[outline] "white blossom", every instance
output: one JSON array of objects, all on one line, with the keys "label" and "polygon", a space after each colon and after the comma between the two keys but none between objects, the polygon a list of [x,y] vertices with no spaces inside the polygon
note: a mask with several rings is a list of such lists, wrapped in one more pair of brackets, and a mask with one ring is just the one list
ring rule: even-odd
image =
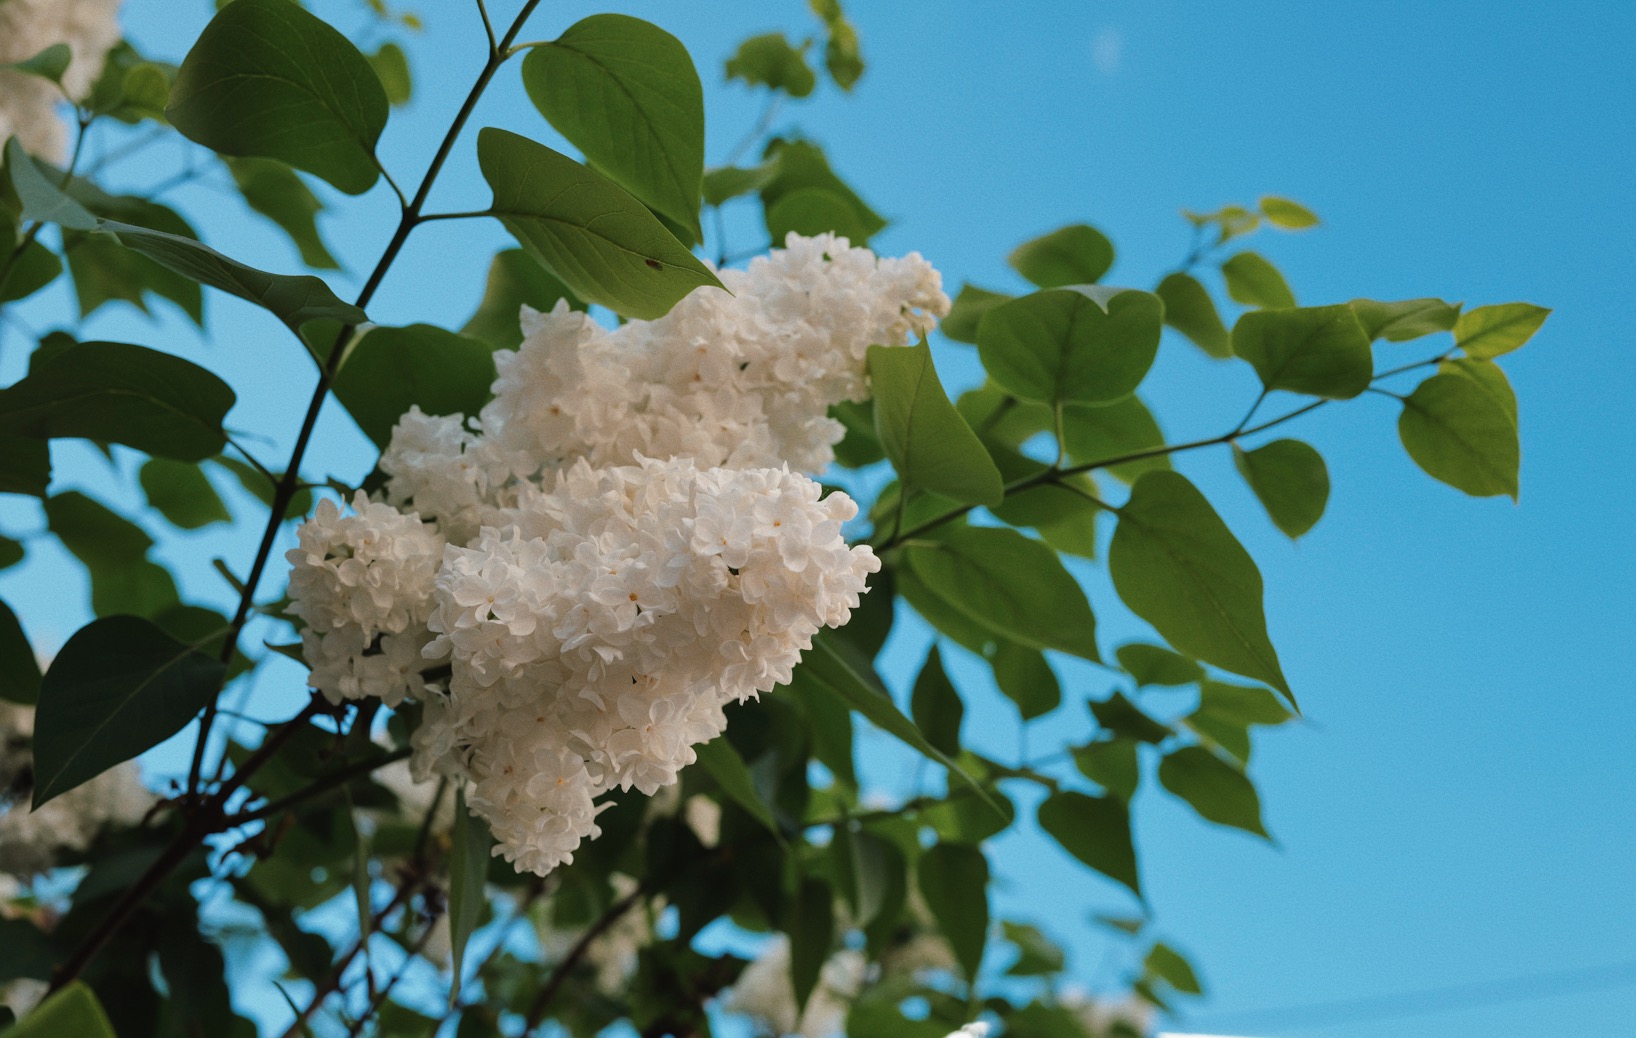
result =
[{"label": "white blossom", "polygon": [[755,960],[748,965],[728,993],[723,1008],[749,1017],[763,1034],[782,1036],[799,1035],[803,1038],[834,1038],[844,1032],[846,1016],[851,1003],[862,989],[868,962],[860,951],[845,949],[833,954],[822,967],[818,981],[799,1017],[791,977],[789,937],[781,934],[770,939]]},{"label": "white blossom", "polygon": [[76,101],[85,99],[101,70],[106,56],[122,36],[117,17],[120,0],[3,0],[0,4],[0,65],[21,62],[58,43],[69,45],[71,60],[62,77],[63,90],[43,78],[15,71],[0,71],[0,141],[15,134],[27,152],[60,165],[67,160],[68,132],[58,110],[64,94]]}]

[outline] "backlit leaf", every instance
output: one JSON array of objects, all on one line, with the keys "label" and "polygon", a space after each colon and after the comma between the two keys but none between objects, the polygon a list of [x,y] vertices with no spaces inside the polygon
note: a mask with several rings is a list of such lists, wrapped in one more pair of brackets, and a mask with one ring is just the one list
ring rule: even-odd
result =
[{"label": "backlit leaf", "polygon": [[1155,294],[1133,290],[1089,286],[1082,288],[1043,290],[996,306],[980,320],[978,344],[982,364],[994,381],[1020,398],[1047,403],[1110,403],[1129,395],[1138,387],[1154,360],[1162,323],[1163,305]]},{"label": "backlit leaf", "polygon": [[1382,302],[1366,299],[1354,299],[1349,303],[1370,340],[1408,341],[1453,328],[1460,314],[1460,304],[1451,304],[1435,298],[1417,298],[1392,302]]},{"label": "backlit leaf", "polygon": [[1356,397],[1367,388],[1372,376],[1372,356],[1368,337],[1349,305],[1248,312],[1241,317],[1232,331],[1233,352],[1251,363],[1267,390],[1284,390],[1336,399]]},{"label": "backlit leaf", "polygon": [[1177,272],[1165,277],[1155,291],[1164,303],[1166,324],[1180,332],[1211,357],[1221,359],[1231,357],[1232,351],[1229,333],[1220,317],[1214,302],[1203,285],[1189,274]]},{"label": "backlit leaf", "polygon": [[1429,475],[1476,497],[1506,494],[1516,500],[1519,490],[1518,474],[1520,457],[1516,420],[1493,391],[1472,378],[1457,374],[1435,374],[1423,382],[1404,401],[1398,424],[1399,436],[1410,456]]},{"label": "backlit leaf", "polygon": [[1228,294],[1233,300],[1246,306],[1275,309],[1296,307],[1296,300],[1283,276],[1270,262],[1256,252],[1246,251],[1230,257],[1220,265],[1226,281]]},{"label": "backlit leaf", "polygon": [[1551,312],[1546,308],[1524,303],[1510,303],[1481,307],[1462,313],[1454,326],[1455,341],[1470,358],[1489,359],[1512,351],[1522,346],[1537,332]]},{"label": "backlit leaf", "polygon": [[1096,283],[1107,273],[1114,260],[1114,247],[1104,234],[1087,225],[1076,224],[1064,227],[1018,246],[1008,257],[1008,263],[1025,278],[1041,289]]},{"label": "backlit leaf", "polygon": [[1233,450],[1235,466],[1265,507],[1274,524],[1291,539],[1297,539],[1313,527],[1324,512],[1329,492],[1329,477],[1322,456],[1308,444],[1294,439],[1281,439],[1247,452],[1235,444]]},{"label": "backlit leaf", "polygon": [[998,505],[1005,494],[1001,476],[986,450],[945,394],[924,339],[911,347],[869,347],[868,368],[874,395],[875,427],[883,448],[904,484],[936,493],[961,503]]}]

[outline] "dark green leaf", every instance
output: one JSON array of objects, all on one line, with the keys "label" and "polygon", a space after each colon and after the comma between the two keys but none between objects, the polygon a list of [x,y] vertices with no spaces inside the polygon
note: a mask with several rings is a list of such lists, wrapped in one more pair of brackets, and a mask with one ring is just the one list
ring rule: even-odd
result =
[{"label": "dark green leaf", "polygon": [[449,919],[453,969],[449,997],[452,1004],[456,1004],[463,977],[464,956],[468,940],[480,922],[486,902],[485,883],[493,840],[487,825],[471,813],[466,803],[464,787],[456,790],[455,816],[449,862]]},{"label": "dark green leaf", "polygon": [[875,428],[874,408],[870,402],[843,401],[829,407],[829,416],[842,423],[845,429],[844,437],[834,448],[836,460],[840,465],[851,468],[860,468],[885,459],[886,454]]},{"label": "dark green leaf", "polygon": [[865,69],[855,28],[844,16],[837,1],[831,0],[812,5],[824,20],[829,33],[825,48],[825,67],[834,83],[844,91],[850,91],[862,75]]},{"label": "dark green leaf", "polygon": [[921,856],[918,867],[918,887],[940,929],[949,942],[968,980],[976,981],[986,943],[989,918],[988,896],[989,868],[982,851],[975,847],[957,843],[938,843]]},{"label": "dark green leaf", "polygon": [[777,201],[766,207],[765,219],[770,239],[775,246],[783,246],[791,233],[811,238],[827,232],[847,238],[853,245],[867,245],[869,235],[862,219],[845,198],[833,191],[822,188],[802,188],[782,194]]},{"label": "dark green leaf", "polygon": [[1006,921],[1001,925],[1006,939],[1018,947],[1019,957],[1006,971],[1007,976],[1043,976],[1062,972],[1066,964],[1064,951],[1035,926]]},{"label": "dark green leaf", "polygon": [[515,348],[523,339],[519,316],[523,304],[542,312],[550,312],[559,300],[566,299],[572,309],[584,311],[586,305],[574,296],[559,279],[547,271],[522,249],[505,249],[496,254],[490,264],[484,295],[477,310],[460,330],[462,335],[477,339],[499,348]]},{"label": "dark green leaf", "polygon": [[782,33],[769,33],[751,37],[743,41],[734,55],[726,62],[725,73],[728,79],[739,79],[751,86],[762,85],[796,98],[808,96],[816,86],[816,76],[806,61],[803,51],[793,48]]},{"label": "dark green leaf", "polygon": [[829,957],[834,939],[833,897],[829,887],[821,878],[809,876],[802,879],[795,897],[791,899],[789,913],[784,922],[784,930],[790,938],[791,977],[799,1017],[818,982],[824,963]]},{"label": "dark green leaf", "polygon": [[1166,276],[1155,291],[1165,305],[1165,323],[1185,336],[1212,358],[1222,359],[1232,356],[1230,337],[1208,292],[1200,282],[1189,274],[1177,272]]},{"label": "dark green leaf", "polygon": [[1025,278],[1040,288],[1046,289],[1075,285],[1093,284],[1106,274],[1114,260],[1114,245],[1099,231],[1085,224],[1069,225],[1018,246],[1008,257],[1008,263]]},{"label": "dark green leaf", "polygon": [[406,55],[396,43],[386,42],[372,54],[366,55],[366,59],[379,79],[390,106],[395,107],[407,104],[412,95],[412,79]]},{"label": "dark green leaf", "polygon": [[1330,489],[1327,468],[1321,455],[1307,443],[1292,439],[1281,439],[1247,452],[1234,443],[1233,450],[1235,466],[1265,507],[1274,524],[1291,539],[1297,539],[1313,527],[1323,514]]},{"label": "dark green leaf", "polygon": [[1410,456],[1429,475],[1474,496],[1507,495],[1518,498],[1520,453],[1516,421],[1493,391],[1469,376],[1451,373],[1430,376],[1404,401],[1398,424],[1399,435]]},{"label": "dark green leaf", "polygon": [[49,46],[25,60],[0,65],[0,70],[10,70],[36,76],[60,85],[62,76],[67,70],[74,55],[68,44],[57,43]]},{"label": "dark green leaf", "polygon": [[1162,980],[1175,990],[1184,994],[1201,995],[1203,990],[1195,972],[1186,958],[1162,942],[1154,945],[1144,961],[1144,973]]},{"label": "dark green leaf", "polygon": [[1255,252],[1246,251],[1230,257],[1221,264],[1229,296],[1235,301],[1246,306],[1271,309],[1290,308],[1297,306],[1295,298],[1283,276],[1270,262]]},{"label": "dark green leaf", "polygon": [[717,738],[694,747],[698,762],[727,796],[744,809],[776,836],[779,831],[770,808],[757,792],[754,780],[743,758],[726,738]]},{"label": "dark green leaf", "polygon": [[1270,839],[1261,820],[1259,799],[1251,782],[1240,770],[1201,746],[1188,746],[1174,751],[1164,757],[1159,766],[1158,778],[1166,789],[1187,803],[1203,818],[1221,825],[1235,827]]},{"label": "dark green leaf", "polygon": [[1140,709],[1120,692],[1114,692],[1109,699],[1102,701],[1091,701],[1089,707],[1100,727],[1116,736],[1148,743],[1161,743],[1173,733],[1170,727],[1155,720]]},{"label": "dark green leaf", "polygon": [[1289,696],[1289,688],[1266,632],[1262,603],[1262,580],[1255,564],[1204,497],[1187,479],[1173,472],[1149,472],[1139,479],[1120,514],[1110,550],[1110,573],[1122,601],[1185,655],[1264,681]]},{"label": "dark green leaf", "polygon": [[[62,271],[62,264],[56,255],[36,240],[29,243],[18,256],[0,281],[0,304],[27,297],[51,282]],[[13,249],[22,244],[14,217],[6,208],[0,206],[0,259],[10,255]]]},{"label": "dark green leaf", "polygon": [[[1088,474],[1076,474],[1034,486],[1011,490],[1000,505],[990,507],[995,517],[1011,525],[1034,527],[1046,543],[1057,550],[1090,558],[1097,554],[1096,520],[1102,509],[1095,501],[1096,485]],[[989,442],[988,450],[1007,485],[1027,479],[1040,477],[1049,467],[1003,444]]]},{"label": "dark green leaf", "polygon": [[1317,225],[1321,222],[1313,212],[1302,205],[1290,199],[1274,196],[1266,196],[1260,199],[1259,208],[1270,224],[1286,230],[1303,230]]},{"label": "dark green leaf", "polygon": [[1287,721],[1291,716],[1270,690],[1251,686],[1242,686],[1207,680],[1201,683],[1199,707],[1182,721],[1205,742],[1221,749],[1241,763],[1248,763],[1251,751],[1249,728],[1254,725],[1276,725]]},{"label": "dark green leaf", "polygon": [[1435,298],[1418,298],[1393,302],[1382,302],[1365,299],[1354,299],[1349,303],[1370,340],[1383,339],[1394,342],[1408,341],[1453,328],[1460,314],[1460,304],[1451,304]]},{"label": "dark green leaf", "polygon": [[948,798],[924,807],[919,814],[920,823],[931,826],[944,840],[976,846],[1006,830],[1015,819],[1015,809],[1009,798],[999,789],[986,789],[987,799],[981,799],[968,789],[959,789],[950,794]]},{"label": "dark green leaf", "polygon": [[983,440],[988,443],[1002,443],[1016,448],[1038,434],[1055,428],[1051,408],[1041,404],[1018,400],[991,381],[979,387],[963,393],[956,402],[956,408]]},{"label": "dark green leaf", "polygon": [[1372,358],[1369,339],[1349,305],[1250,312],[1243,315],[1233,328],[1233,352],[1253,364],[1266,390],[1278,389],[1337,399],[1356,397],[1368,387],[1372,376]]},{"label": "dark green leaf", "polygon": [[339,269],[339,264],[330,253],[316,227],[316,216],[324,207],[295,171],[285,163],[266,158],[238,158],[225,161],[246,203],[256,212],[279,226],[298,249],[303,263],[310,267],[322,269]]},{"label": "dark green leaf", "polygon": [[1124,801],[1114,796],[1097,797],[1075,792],[1062,792],[1051,795],[1038,807],[1038,821],[1041,827],[1081,862],[1123,884],[1140,898],[1141,894],[1139,873],[1135,849],[1132,841],[1128,808]]},{"label": "dark green leaf", "polygon": [[[1077,463],[1094,464],[1155,450],[1165,445],[1165,437],[1152,413],[1138,396],[1133,395],[1114,403],[1097,406],[1067,406],[1063,413],[1063,434],[1066,450]],[[1147,457],[1108,466],[1107,471],[1122,482],[1132,482],[1144,472],[1169,469],[1173,466],[1167,453],[1155,453]]]},{"label": "dark green leaf", "polygon": [[485,127],[479,135],[479,163],[494,193],[493,212],[528,252],[583,300],[604,305],[623,315],[643,319],[657,319],[696,287],[721,285],[712,272],[687,250],[640,202],[606,178],[552,150],[508,131]]},{"label": "dark green leaf", "polygon": [[886,226],[886,221],[870,207],[843,181],[835,174],[822,150],[811,142],[776,139],[769,143],[763,159],[777,159],[778,173],[772,182],[762,190],[762,203],[770,209],[787,193],[807,188],[824,189],[842,197],[854,211],[869,238]]},{"label": "dark green leaf", "polygon": [[964,705],[959,694],[945,673],[937,647],[933,645],[912,689],[911,710],[914,721],[930,744],[951,757],[960,753],[960,729],[964,714]]},{"label": "dark green leaf", "polygon": [[986,656],[1000,640],[990,628],[979,623],[922,584],[911,570],[904,569],[896,572],[897,590],[903,599],[936,630],[975,654]]},{"label": "dark green leaf", "polygon": [[5,1038],[109,1038],[116,1038],[115,1031],[97,997],[83,981],[74,981],[48,998],[19,1022],[5,1032]]},{"label": "dark green leaf", "polygon": [[50,182],[31,158],[26,153],[14,135],[6,141],[4,148],[5,165],[11,182],[22,208],[22,217],[26,220],[55,223],[72,230],[87,231],[96,230],[98,222],[97,217],[64,194]]},{"label": "dark green leaf", "polygon": [[189,361],[140,346],[108,342],[85,342],[70,347],[0,394],[0,430],[42,438],[81,438],[127,445],[150,454],[196,462],[220,451],[226,442],[221,423],[236,397],[219,378]]},{"label": "dark green leaf", "polygon": [[24,559],[26,553],[22,543],[9,537],[0,536],[0,570],[6,569],[16,565]]},{"label": "dark green leaf", "polygon": [[1548,308],[1525,303],[1510,303],[1482,307],[1461,313],[1453,328],[1456,343],[1470,358],[1491,359],[1521,347],[1537,332],[1551,312]]},{"label": "dark green leaf", "polygon": [[389,443],[394,425],[413,405],[431,415],[476,414],[488,400],[495,375],[493,353],[487,344],[422,323],[399,328],[373,327],[353,344],[334,380],[333,391],[367,436],[381,449]]},{"label": "dark green leaf", "polygon": [[41,676],[38,661],[15,614],[4,601],[0,601],[0,700],[27,705],[37,703]]},{"label": "dark green leaf", "polygon": [[142,529],[95,501],[77,492],[65,492],[45,500],[48,528],[86,566],[91,578],[91,605],[98,616],[125,614],[150,617],[178,603],[177,589],[168,571],[145,558],[152,541]]},{"label": "dark green leaf", "polygon": [[968,283],[962,287],[952,304],[950,311],[942,320],[940,328],[945,336],[955,341],[974,344],[978,341],[978,327],[983,316],[996,306],[1015,298],[1008,294],[991,291]]},{"label": "dark green leaf", "polygon": [[160,512],[171,524],[183,529],[196,529],[214,522],[231,522],[231,515],[208,479],[198,465],[164,458],[152,458],[143,464],[139,474],[139,480],[150,506]]},{"label": "dark green leaf", "polygon": [[734,198],[760,191],[770,184],[777,175],[778,164],[775,158],[754,167],[719,167],[706,170],[703,176],[703,198],[706,205],[719,206]]},{"label": "dark green leaf", "polygon": [[940,532],[936,541],[911,543],[902,549],[907,566],[926,590],[976,624],[1005,639],[1038,649],[1054,649],[1099,662],[1095,636],[1095,621],[1085,594],[1052,549],[1013,530],[989,527],[958,527]]},{"label": "dark green leaf", "polygon": [[33,797],[34,808],[162,742],[181,729],[218,694],[225,671],[224,665],[171,638],[153,624],[133,616],[116,616],[93,621],[69,639],[42,678],[35,730],[36,784]]},{"label": "dark green leaf", "polygon": [[1119,647],[1115,652],[1120,665],[1135,678],[1138,685],[1180,686],[1199,681],[1204,675],[1202,668],[1192,660],[1164,647],[1143,643],[1129,643]]},{"label": "dark green leaf", "polygon": [[0,493],[24,494],[44,498],[50,482],[51,470],[48,441],[0,432]]},{"label": "dark green leaf", "polygon": [[522,79],[532,101],[553,127],[584,154],[590,165],[649,206],[687,229],[695,243],[701,239],[699,212],[704,155],[704,116],[702,88],[686,48],[673,36],[647,21],[619,14],[597,14],[575,23],[556,40],[530,49],[522,65]]},{"label": "dark green leaf", "polygon": [[347,194],[360,194],[375,183],[379,174],[374,149],[388,118],[388,101],[380,80],[366,59],[344,35],[289,0],[237,0],[216,13],[184,60],[171,91],[166,116],[183,135],[223,155],[272,157],[319,176]]},{"label": "dark green leaf", "polygon": [[998,687],[1018,708],[1023,720],[1030,720],[1050,712],[1061,704],[1061,690],[1059,681],[1042,653],[1037,650],[1002,640],[997,643],[990,660]]},{"label": "dark green leaf", "polygon": [[[7,982],[20,978],[49,980],[61,954],[33,920],[26,918],[0,917],[0,982]],[[4,1027],[4,1021],[0,1021],[0,1027]]]},{"label": "dark green leaf", "polygon": [[[170,300],[200,326],[203,322],[203,292],[200,282],[123,245],[109,235],[64,231],[63,240],[82,318],[109,302],[125,301],[148,313],[151,295]],[[170,208],[133,197],[90,197],[96,215],[196,241],[195,229]]]},{"label": "dark green leaf", "polygon": [[945,394],[924,339],[910,347],[871,346],[868,351],[868,371],[873,388],[876,431],[886,454],[906,485],[923,489],[965,504],[999,505],[1005,494],[1001,476],[986,450]]},{"label": "dark green leaf", "polygon": [[906,864],[903,854],[896,845],[864,828],[850,834],[847,842],[853,859],[852,870],[857,887],[856,925],[868,927],[884,916],[894,916],[901,906],[906,894]]},{"label": "dark green leaf", "polygon": [[1090,286],[1082,288],[1043,290],[994,307],[980,321],[978,343],[981,361],[993,380],[1020,398],[1048,403],[1110,403],[1133,393],[1153,363],[1161,331],[1163,306],[1156,295],[1145,292]]},{"label": "dark green leaf", "polygon": [[1128,802],[1138,788],[1140,776],[1137,753],[1137,742],[1128,739],[1117,738],[1090,743],[1072,750],[1077,767],[1085,776],[1104,788],[1106,792],[1119,799]]}]

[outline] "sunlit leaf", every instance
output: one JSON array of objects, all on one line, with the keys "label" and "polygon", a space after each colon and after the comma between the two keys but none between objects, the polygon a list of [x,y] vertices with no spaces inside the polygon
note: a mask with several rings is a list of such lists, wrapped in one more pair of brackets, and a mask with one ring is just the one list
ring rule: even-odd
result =
[{"label": "sunlit leaf", "polygon": [[1113,245],[1099,230],[1084,224],[1069,225],[1018,246],[1008,257],[1008,263],[1025,278],[1042,289],[1095,283],[1103,277],[1112,265],[1115,255]]},{"label": "sunlit leaf", "polygon": [[1293,439],[1280,439],[1248,452],[1234,444],[1233,451],[1235,466],[1262,503],[1276,526],[1291,539],[1297,539],[1313,527],[1324,512],[1330,489],[1327,468],[1321,455],[1307,443]]},{"label": "sunlit leaf", "polygon": [[1254,311],[1242,315],[1232,332],[1233,352],[1251,363],[1267,390],[1283,390],[1337,399],[1356,397],[1368,387],[1372,376],[1372,358],[1369,339],[1350,306],[1338,305],[1325,307]]},{"label": "sunlit leaf", "polygon": [[1453,328],[1456,343],[1470,358],[1489,359],[1515,350],[1530,340],[1551,313],[1550,309],[1525,303],[1510,303],[1481,307],[1462,313]]},{"label": "sunlit leaf", "polygon": [[868,370],[873,388],[875,425],[883,449],[906,485],[930,491],[962,503],[998,505],[1005,494],[1001,475],[986,450],[944,393],[925,340],[909,347],[869,347]]},{"label": "sunlit leaf", "polygon": [[1295,298],[1283,276],[1270,262],[1256,252],[1245,251],[1234,255],[1220,264],[1229,296],[1235,301],[1247,306],[1272,309],[1293,307],[1297,305]]},{"label": "sunlit leaf", "polygon": [[1474,496],[1507,495],[1518,498],[1520,453],[1516,420],[1493,391],[1472,378],[1456,374],[1436,374],[1424,381],[1404,401],[1398,424],[1399,435],[1410,456],[1429,475]]},{"label": "sunlit leaf", "polygon": [[978,348],[983,365],[994,381],[1020,398],[1052,404],[1113,402],[1131,394],[1147,374],[1157,350],[1164,306],[1154,294],[1133,290],[1088,286],[1081,288],[1043,290],[996,306],[985,314],[979,325]]},{"label": "sunlit leaf", "polygon": [[1164,303],[1166,324],[1180,332],[1211,357],[1223,360],[1233,354],[1228,330],[1222,321],[1213,300],[1203,285],[1189,274],[1177,272],[1165,277],[1155,291]]}]

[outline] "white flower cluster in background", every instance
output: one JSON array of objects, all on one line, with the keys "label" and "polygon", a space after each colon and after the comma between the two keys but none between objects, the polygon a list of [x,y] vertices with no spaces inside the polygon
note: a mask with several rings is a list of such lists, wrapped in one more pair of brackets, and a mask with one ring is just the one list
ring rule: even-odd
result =
[{"label": "white flower cluster in background", "polygon": [[105,826],[137,826],[156,799],[144,786],[138,764],[129,760],[58,796],[34,811],[28,806],[33,790],[33,756],[31,747],[34,721],[34,708],[0,701],[0,873],[26,878],[50,870],[61,853],[86,850]]},{"label": "white flower cluster in background", "polygon": [[791,973],[789,938],[781,933],[769,940],[760,953],[744,970],[727,994],[723,1006],[726,1010],[746,1016],[757,1026],[759,1034],[799,1035],[803,1038],[836,1038],[843,1033],[849,1006],[863,988],[868,961],[861,951],[849,949],[838,951],[823,964],[818,981],[803,1010],[798,1013]]},{"label": "white flower cluster in background", "polygon": [[75,101],[84,100],[100,72],[107,54],[123,37],[116,17],[121,0],[0,0],[0,65],[22,62],[56,44],[68,44],[73,56],[62,78],[62,90],[45,78],[14,71],[0,71],[0,142],[15,134],[26,152],[60,165],[67,160],[68,132],[56,108],[66,94]]},{"label": "white flower cluster in background", "polygon": [[949,306],[936,271],[918,255],[884,260],[833,235],[791,236],[785,248],[721,276],[730,290],[699,288],[658,321],[630,321],[612,332],[561,305],[549,315],[524,311],[526,337],[519,350],[498,353],[494,400],[477,417],[405,414],[381,460],[386,501],[355,500],[350,516],[327,504],[300,530],[300,546],[291,551],[290,612],[301,619],[311,685],[334,701],[374,695],[395,706],[407,694],[425,703],[411,764],[418,781],[438,774],[466,784],[468,802],[495,831],[497,850],[521,870],[544,874],[598,834],[596,798],[616,788],[651,794],[668,784],[725,725],[724,708],[785,683],[820,628],[844,625],[879,563],[867,546],[848,548],[841,532],[857,505],[808,478],[830,462],[843,428],[826,415],[831,404],[868,397],[865,362],[869,345],[901,346],[930,329]]}]

